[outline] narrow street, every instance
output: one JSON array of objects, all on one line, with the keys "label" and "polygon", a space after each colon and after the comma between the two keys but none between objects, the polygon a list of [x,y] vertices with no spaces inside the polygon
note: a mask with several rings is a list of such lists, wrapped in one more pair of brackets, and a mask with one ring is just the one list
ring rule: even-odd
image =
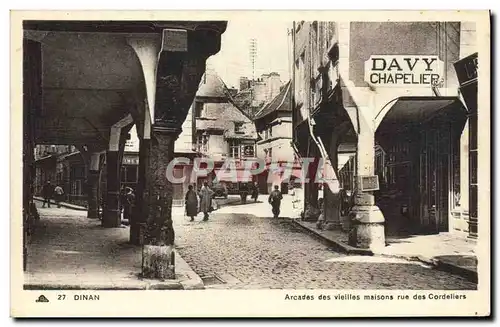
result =
[{"label": "narrow street", "polygon": [[201,222],[201,213],[195,222],[190,222],[188,217],[176,216],[174,221],[176,229],[178,251],[196,273],[204,279],[207,288],[238,289],[292,289],[416,289],[444,289],[448,290],[465,289],[476,289],[477,285],[458,276],[425,267],[415,262],[408,262],[402,259],[359,256],[347,256],[333,251],[321,242],[284,219],[275,219],[264,217],[269,206],[262,202],[225,207],[212,214],[208,222]]}]

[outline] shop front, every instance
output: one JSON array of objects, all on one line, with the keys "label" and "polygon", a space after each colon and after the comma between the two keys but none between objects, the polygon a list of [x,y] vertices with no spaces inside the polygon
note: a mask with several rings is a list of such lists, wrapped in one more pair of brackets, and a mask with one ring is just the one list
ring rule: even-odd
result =
[{"label": "shop front", "polygon": [[383,165],[376,165],[376,172],[380,180],[380,189],[376,194],[376,203],[383,213],[386,220],[386,233],[396,235],[420,233],[429,234],[450,231],[450,224],[454,224],[453,220],[456,215],[456,209],[460,202],[460,139],[467,117],[467,111],[457,97],[404,97],[398,99],[377,128],[376,139],[382,148],[385,157]]},{"label": "shop front", "polygon": [[468,140],[468,149],[467,157],[469,186],[467,192],[468,211],[466,215],[468,219],[468,229],[469,237],[473,238],[477,238],[478,234],[478,180],[477,176],[478,154],[478,88],[478,53],[474,53],[458,61],[454,64],[459,82],[459,89],[469,113]]}]

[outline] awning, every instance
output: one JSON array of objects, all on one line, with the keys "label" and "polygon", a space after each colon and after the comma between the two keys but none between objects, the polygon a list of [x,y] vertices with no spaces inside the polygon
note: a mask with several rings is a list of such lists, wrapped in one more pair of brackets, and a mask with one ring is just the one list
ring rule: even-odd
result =
[{"label": "awning", "polygon": [[407,130],[412,129],[435,122],[451,122],[456,130],[462,131],[467,118],[467,111],[458,97],[402,97],[397,99],[389,109],[381,121],[377,128],[377,136],[385,136],[398,134]]}]

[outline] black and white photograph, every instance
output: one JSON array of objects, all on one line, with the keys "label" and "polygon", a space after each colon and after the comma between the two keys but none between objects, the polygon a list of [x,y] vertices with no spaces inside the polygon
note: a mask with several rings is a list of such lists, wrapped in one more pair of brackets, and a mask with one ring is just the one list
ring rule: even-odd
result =
[{"label": "black and white photograph", "polygon": [[[15,167],[20,173],[11,180],[19,199],[12,199],[11,273],[21,280],[13,289],[29,305],[12,304],[11,315],[74,314],[64,306],[79,305],[80,314],[91,316],[113,297],[125,301],[111,314],[142,315],[128,305],[139,295],[198,297],[197,307],[215,299],[213,295],[263,291],[276,292],[268,306],[305,303],[333,308],[339,302],[362,309],[345,313],[357,316],[370,306],[410,306],[413,314],[430,309],[449,315],[489,315],[490,259],[490,118],[490,12],[449,11],[419,16],[408,12],[379,12],[371,18],[366,12],[326,13],[266,13],[199,15],[188,13],[163,20],[162,14],[112,19],[110,15],[61,14],[13,12],[13,41],[20,47],[14,59],[19,97],[11,132],[20,141],[11,147],[20,153]],[[204,317],[213,305],[193,309]],[[158,302],[139,300],[151,310]],[[340,314],[324,309],[318,317]]]}]

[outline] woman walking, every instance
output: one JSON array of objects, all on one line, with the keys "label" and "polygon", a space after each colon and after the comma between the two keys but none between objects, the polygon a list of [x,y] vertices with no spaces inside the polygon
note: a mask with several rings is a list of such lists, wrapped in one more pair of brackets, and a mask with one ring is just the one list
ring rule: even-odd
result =
[{"label": "woman walking", "polygon": [[192,219],[189,221],[194,221],[194,217],[197,216],[198,212],[198,198],[196,193],[193,189],[193,185],[188,185],[188,190],[185,196],[185,198],[186,214]]},{"label": "woman walking", "polygon": [[208,183],[206,182],[205,181],[199,193],[200,199],[200,211],[203,212],[204,216],[203,221],[208,221],[209,216],[209,212],[211,211],[212,204],[212,200],[214,192],[208,187]]}]

